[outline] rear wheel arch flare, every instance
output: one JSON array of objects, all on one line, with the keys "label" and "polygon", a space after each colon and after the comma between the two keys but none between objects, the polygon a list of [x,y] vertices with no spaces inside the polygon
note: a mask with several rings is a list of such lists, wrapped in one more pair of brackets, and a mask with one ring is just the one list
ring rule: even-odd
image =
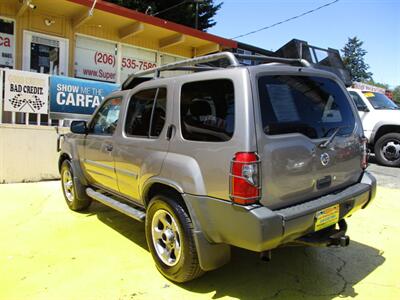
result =
[{"label": "rear wheel arch flare", "polygon": [[154,183],[150,185],[150,186],[146,188],[144,195],[144,201],[145,207],[147,207],[151,199],[156,195],[162,195],[169,196],[173,199],[178,203],[188,212],[188,210],[184,200],[180,192],[176,189],[175,188],[165,184],[161,183]]}]

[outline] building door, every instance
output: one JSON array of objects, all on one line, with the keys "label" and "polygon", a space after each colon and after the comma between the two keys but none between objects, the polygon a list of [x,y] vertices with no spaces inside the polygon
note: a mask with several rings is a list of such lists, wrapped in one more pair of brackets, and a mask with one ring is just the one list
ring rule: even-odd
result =
[{"label": "building door", "polygon": [[43,34],[35,33],[37,32],[24,31],[23,40],[23,70],[54,75],[61,75],[68,76],[68,40],[66,39]]}]

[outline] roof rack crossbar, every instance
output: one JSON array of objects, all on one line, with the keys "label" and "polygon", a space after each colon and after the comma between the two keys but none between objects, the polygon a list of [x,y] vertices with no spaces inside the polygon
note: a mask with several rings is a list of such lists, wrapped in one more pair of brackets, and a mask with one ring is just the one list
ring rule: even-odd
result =
[{"label": "roof rack crossbar", "polygon": [[173,70],[174,69],[180,67],[194,66],[197,64],[205,63],[215,61],[222,59],[227,59],[229,62],[229,67],[236,67],[241,66],[238,60],[233,53],[229,52],[222,52],[218,53],[194,58],[176,62],[168,64],[162,66],[131,74],[126,80],[123,84],[123,87],[128,86],[135,77],[139,77],[153,73],[155,73],[155,78],[159,77],[161,71]]},{"label": "roof rack crossbar", "polygon": [[176,67],[171,69],[171,71],[208,71],[213,70],[224,69],[219,67],[205,66],[183,66],[181,67]]},{"label": "roof rack crossbar", "polygon": [[275,62],[289,64],[299,64],[305,67],[310,67],[311,65],[307,60],[303,59],[297,59],[287,58],[268,56],[260,55],[256,55],[240,54],[239,53],[235,54],[236,57],[241,59],[257,61],[270,62]]}]

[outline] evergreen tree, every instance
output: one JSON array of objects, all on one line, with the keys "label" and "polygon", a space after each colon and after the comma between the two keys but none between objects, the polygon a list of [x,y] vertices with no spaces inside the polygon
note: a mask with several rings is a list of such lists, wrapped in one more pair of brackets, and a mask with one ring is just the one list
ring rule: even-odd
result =
[{"label": "evergreen tree", "polygon": [[354,38],[349,38],[345,46],[341,50],[343,54],[343,61],[346,67],[350,73],[353,81],[358,81],[360,82],[370,80],[372,79],[372,73],[368,71],[369,65],[365,63],[364,58],[367,52],[367,51],[362,48],[363,42],[356,37],[352,37]]},{"label": "evergreen tree", "polygon": [[165,0],[161,1],[147,0],[105,0],[143,13],[147,12],[147,13],[163,19],[191,27],[195,28],[196,8],[196,2],[199,2],[198,27],[199,30],[205,31],[216,24],[213,18],[224,3],[214,4],[214,0],[188,0],[184,1],[180,0]]}]

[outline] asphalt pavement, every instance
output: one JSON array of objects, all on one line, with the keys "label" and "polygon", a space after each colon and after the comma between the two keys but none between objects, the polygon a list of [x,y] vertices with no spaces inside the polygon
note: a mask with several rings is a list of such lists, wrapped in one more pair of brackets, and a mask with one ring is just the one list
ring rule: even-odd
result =
[{"label": "asphalt pavement", "polygon": [[290,247],[273,250],[271,262],[263,263],[256,253],[233,247],[231,262],[220,269],[207,273],[197,280],[184,284],[174,284],[160,275],[155,266],[147,247],[143,225],[99,203],[93,203],[86,213],[76,213],[68,209],[63,198],[59,181],[0,185],[0,300],[11,300],[28,299],[33,300],[102,299],[107,300],[160,299],[242,299],[246,300],[269,299],[319,299],[323,300],[340,299],[400,299],[400,239],[400,228],[399,219],[400,211],[399,190],[383,186],[396,184],[396,171],[371,164],[370,170],[376,174],[381,184],[378,189],[376,200],[367,208],[356,213],[348,219],[348,234],[352,240],[347,248],[324,248]]},{"label": "asphalt pavement", "polygon": [[378,186],[392,188],[396,189],[400,189],[400,167],[390,167],[382,166],[378,164],[373,156],[371,156],[369,160],[369,165],[368,170],[376,177],[378,182]]}]

